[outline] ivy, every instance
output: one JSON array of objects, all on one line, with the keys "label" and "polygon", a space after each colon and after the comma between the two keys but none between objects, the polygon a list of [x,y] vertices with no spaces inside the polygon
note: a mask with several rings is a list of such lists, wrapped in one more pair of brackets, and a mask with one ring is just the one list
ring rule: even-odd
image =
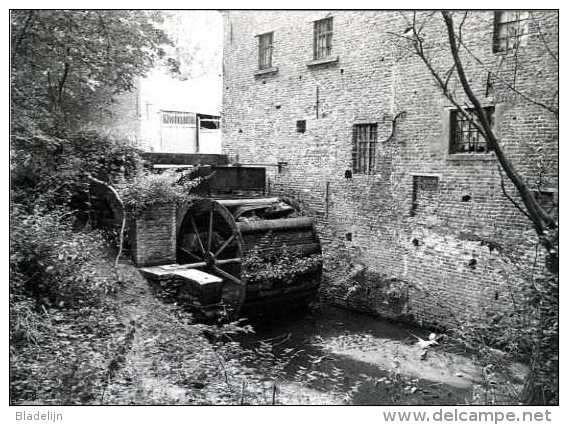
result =
[{"label": "ivy", "polygon": [[[321,254],[313,254],[305,257],[300,250],[291,249],[285,244],[280,245],[281,249],[275,250],[273,248],[279,245],[275,243],[273,235],[270,233],[261,240],[260,244],[255,245],[245,256],[242,263],[243,269],[243,275],[249,284],[260,283],[263,288],[271,288],[278,285],[292,285],[298,277],[318,270],[322,265],[322,258]],[[260,247],[270,245],[273,249],[264,249]]]}]

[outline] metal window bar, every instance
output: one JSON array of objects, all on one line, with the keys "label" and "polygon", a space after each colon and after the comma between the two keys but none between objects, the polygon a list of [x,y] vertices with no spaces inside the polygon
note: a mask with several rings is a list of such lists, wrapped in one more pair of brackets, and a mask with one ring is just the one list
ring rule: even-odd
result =
[{"label": "metal window bar", "polygon": [[259,36],[259,69],[267,69],[272,67],[272,61],[273,39],[273,32],[269,33],[263,34]]},{"label": "metal window bar", "polygon": [[377,133],[377,124],[358,124],[353,126],[353,149],[352,153],[353,173],[372,174],[376,171],[376,155]]},{"label": "metal window bar", "polygon": [[523,39],[528,33],[528,23],[529,15],[527,11],[503,11],[499,12],[495,12],[494,45],[494,51],[496,52],[516,49],[521,44]]},{"label": "metal window bar", "polygon": [[[451,116],[452,138],[450,146],[450,153],[486,153],[492,150],[489,146],[483,135],[479,132],[472,122],[465,117],[461,112],[456,110],[452,112]],[[493,119],[494,107],[488,107],[483,109],[485,113],[489,118],[492,126],[493,124]],[[467,111],[476,116],[472,109],[468,109]],[[478,123],[477,116],[474,120]]]},{"label": "metal window bar", "polygon": [[320,20],[314,22],[314,59],[319,59],[324,58],[331,55],[332,46],[333,24],[333,18],[331,17]]}]

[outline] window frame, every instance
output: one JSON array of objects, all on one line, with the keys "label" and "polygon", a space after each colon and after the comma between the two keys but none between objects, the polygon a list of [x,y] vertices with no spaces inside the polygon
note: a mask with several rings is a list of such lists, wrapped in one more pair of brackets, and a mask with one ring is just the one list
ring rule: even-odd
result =
[{"label": "window frame", "polygon": [[[450,110],[449,117],[449,141],[448,152],[450,156],[457,155],[486,155],[492,153],[493,149],[489,146],[489,142],[484,137],[473,125],[466,117],[459,121],[458,118],[463,115],[460,110],[455,108]],[[481,107],[487,115],[487,111],[490,111],[488,118],[493,129],[495,129],[495,123],[496,109],[494,105]],[[461,132],[460,140],[456,137],[457,133],[458,122],[467,123],[467,130],[463,131],[463,126],[460,128]],[[464,134],[468,134],[468,142],[469,148],[466,150],[460,150],[456,149],[457,146],[464,145]],[[465,108],[465,111],[476,116],[473,108]],[[471,137],[472,133],[476,135],[473,144],[473,148],[472,150]],[[484,149],[480,151],[478,145],[484,144]]]},{"label": "window frame", "polygon": [[[272,69],[273,65],[273,61],[274,31],[270,31],[262,34],[257,35],[258,41],[258,69],[259,71]],[[264,39],[268,39],[268,43],[263,44]],[[268,58],[268,63],[263,62]]]},{"label": "window frame", "polygon": [[[529,31],[528,25],[530,18],[529,12],[525,10],[503,10],[494,12],[493,48],[493,53],[506,53],[519,47],[526,45],[526,41],[528,37]],[[513,28],[514,30],[512,34],[509,33],[507,29],[505,37],[501,37],[502,28]],[[514,19],[504,17],[506,13],[514,13]],[[505,40],[505,46],[502,46],[502,40]],[[522,33],[520,29],[524,30]]]},{"label": "window frame", "polygon": [[[372,122],[370,123],[357,123],[352,126],[352,166],[353,174],[358,174],[371,175],[376,174],[377,170],[376,168],[377,162],[376,156],[378,140],[378,122]],[[363,139],[359,129],[366,128],[365,135],[367,138]],[[360,149],[362,145],[364,149]],[[362,151],[364,155],[360,155]]]},{"label": "window frame", "polygon": [[187,126],[192,127],[196,126],[197,119],[196,118],[196,114],[192,112],[185,111],[159,110],[160,118],[160,126]]},{"label": "window frame", "polygon": [[[313,32],[313,60],[318,60],[330,58],[332,54],[333,38],[333,18],[332,16],[314,21]],[[320,40],[324,41],[320,47]]]}]

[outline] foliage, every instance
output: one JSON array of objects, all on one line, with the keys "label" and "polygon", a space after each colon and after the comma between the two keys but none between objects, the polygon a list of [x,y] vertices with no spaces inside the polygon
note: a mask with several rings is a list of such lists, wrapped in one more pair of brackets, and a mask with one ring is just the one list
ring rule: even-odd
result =
[{"label": "foliage", "polygon": [[133,89],[136,77],[144,75],[163,54],[162,44],[169,42],[163,31],[156,27],[161,18],[159,12],[135,10],[13,10],[11,14],[12,89],[13,127],[17,132],[31,125],[41,129],[68,129],[84,124],[95,111],[105,110],[114,94]]},{"label": "foliage", "polygon": [[[263,249],[256,245],[247,253],[242,262],[243,270],[243,275],[247,280],[248,283],[260,283],[263,287],[270,288],[277,284],[289,285],[293,284],[297,277],[304,274],[316,271],[322,264],[322,258],[320,254],[314,254],[307,256],[303,256],[300,250],[293,250],[283,244],[279,250],[269,249]],[[264,245],[266,239],[272,238],[272,234],[267,234],[261,244]]]},{"label": "foliage", "polygon": [[[527,402],[529,393],[537,397],[530,404],[558,404],[559,297],[558,274],[549,272],[543,265],[543,257],[536,256],[534,263],[534,267],[528,271],[523,261],[505,254],[502,264],[505,286],[502,291],[506,296],[504,302],[494,303],[486,307],[480,314],[458,324],[452,331],[452,339],[465,347],[476,355],[482,367],[484,379],[476,394],[476,401],[487,404],[492,403],[512,403]],[[528,376],[524,376],[524,389],[519,378],[511,372],[513,362],[522,362],[529,366]]]},{"label": "foliage", "polygon": [[38,132],[33,134],[15,134],[12,140],[11,170],[12,202],[21,204],[29,211],[39,205],[46,209],[54,208],[58,206],[66,206],[76,210],[85,211],[89,209],[89,199],[88,190],[90,183],[86,177],[90,175],[105,181],[112,182],[125,178],[130,178],[138,173],[143,163],[138,150],[123,141],[93,132],[79,132],[60,138]]},{"label": "foliage", "polygon": [[169,203],[179,204],[191,199],[191,191],[201,183],[201,178],[190,178],[191,171],[180,172],[167,170],[159,174],[143,171],[141,171],[132,178],[128,180],[123,180],[117,184],[117,190],[121,197],[126,209],[135,213],[139,213],[152,205],[166,204]]},{"label": "foliage", "polygon": [[109,384],[123,367],[135,341],[137,325],[124,317],[123,302],[117,299],[117,293],[125,290],[118,283],[137,274],[132,269],[126,278],[118,276],[109,259],[110,251],[101,234],[83,226],[83,231],[76,231],[81,221],[72,220],[86,215],[90,208],[88,175],[113,185],[121,183],[135,196],[126,198],[136,206],[162,199],[181,199],[182,193],[195,183],[186,180],[173,184],[180,176],[153,176],[142,172],[143,163],[136,149],[128,143],[103,134],[84,130],[108,118],[115,94],[133,90],[137,77],[145,74],[163,54],[162,43],[168,43],[163,31],[157,28],[160,13],[152,11],[90,10],[16,10],[11,12],[11,112],[10,311],[10,335],[11,401],[15,403],[80,404],[103,402]]},{"label": "foliage", "polygon": [[10,216],[10,336],[11,398],[12,402],[32,401],[40,403],[68,404],[93,402],[96,398],[105,376],[107,351],[114,346],[113,339],[122,331],[117,309],[110,302],[117,287],[115,274],[107,258],[108,249],[99,233],[93,231],[85,232],[73,232],[70,211],[61,209],[46,211],[37,208],[30,214],[18,205],[13,203]]},{"label": "foliage", "polygon": [[116,94],[134,89],[136,78],[145,74],[163,54],[162,44],[169,42],[163,31],[157,28],[161,13],[150,11],[91,10],[13,10],[11,14],[11,118],[11,157],[12,201],[26,205],[29,211],[38,203],[48,209],[61,205],[85,211],[89,206],[85,175],[89,173],[102,180],[112,182],[119,176],[128,177],[142,164],[136,150],[123,141],[115,140],[109,136],[85,131],[93,121],[99,122],[105,118]]},{"label": "foliage", "polygon": [[[169,56],[168,60],[172,76],[185,80],[192,78],[198,78],[208,75],[220,75],[222,68],[222,37],[221,22],[222,18],[220,12],[208,10],[190,13],[180,13],[176,11],[163,11],[163,27],[167,34],[174,42],[175,46],[167,46],[165,49]],[[220,29],[212,32],[213,28]]]},{"label": "foliage", "polygon": [[[100,304],[102,297],[113,289],[112,276],[98,275],[95,264],[105,257],[105,248],[102,236],[96,232],[73,232],[69,218],[69,213],[61,210],[53,210],[49,212],[37,210],[29,215],[23,212],[16,203],[11,209],[10,222],[11,227],[10,238],[10,289],[15,301],[21,295],[24,300],[33,299],[41,306],[76,307]],[[21,309],[24,314],[26,309]]]},{"label": "foliage", "polygon": [[[11,378],[10,385],[11,399],[13,403],[31,402],[46,404],[77,404],[98,403],[108,372],[109,360],[122,344],[124,328],[117,305],[105,301],[105,305],[65,309],[51,308],[33,312],[34,320],[43,324],[37,339],[25,344],[16,344],[10,339],[10,364]],[[17,311],[20,302],[11,306],[11,312]]]}]

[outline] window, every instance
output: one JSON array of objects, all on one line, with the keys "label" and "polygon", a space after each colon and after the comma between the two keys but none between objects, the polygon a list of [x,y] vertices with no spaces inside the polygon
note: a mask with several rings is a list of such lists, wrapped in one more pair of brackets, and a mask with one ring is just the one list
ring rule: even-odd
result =
[{"label": "window", "polygon": [[325,58],[331,55],[332,45],[333,23],[333,18],[332,17],[319,20],[314,22],[314,60]]},{"label": "window", "polygon": [[[492,150],[483,136],[474,125],[471,121],[466,118],[459,110],[453,110],[450,115],[451,127],[450,154],[467,153],[486,153]],[[494,107],[482,108],[493,126],[493,121]],[[479,124],[478,118],[472,109],[465,110],[470,113],[474,118],[475,122]]]},{"label": "window", "polygon": [[199,125],[200,129],[216,130],[220,129],[220,118],[217,116],[201,114],[199,116]]},{"label": "window", "polygon": [[544,210],[555,218],[558,218],[558,192],[550,190],[538,190],[533,192],[536,200],[539,204]]},{"label": "window", "polygon": [[195,125],[196,117],[194,113],[179,111],[161,111],[161,120],[163,125],[179,126],[180,125]]},{"label": "window", "polygon": [[299,120],[297,121],[296,122],[296,131],[299,133],[305,133],[306,131],[306,120]]},{"label": "window", "polygon": [[259,57],[259,70],[267,69],[272,67],[272,61],[273,39],[273,32],[258,35]]},{"label": "window", "polygon": [[376,123],[373,124],[358,124],[353,126],[353,153],[352,151],[353,169],[353,173],[370,174],[375,173],[376,159],[377,127]]},{"label": "window", "polygon": [[501,52],[515,49],[519,46],[526,44],[526,40],[528,32],[528,25],[529,13],[526,11],[495,11],[494,38],[494,43],[493,48],[494,52]]}]

